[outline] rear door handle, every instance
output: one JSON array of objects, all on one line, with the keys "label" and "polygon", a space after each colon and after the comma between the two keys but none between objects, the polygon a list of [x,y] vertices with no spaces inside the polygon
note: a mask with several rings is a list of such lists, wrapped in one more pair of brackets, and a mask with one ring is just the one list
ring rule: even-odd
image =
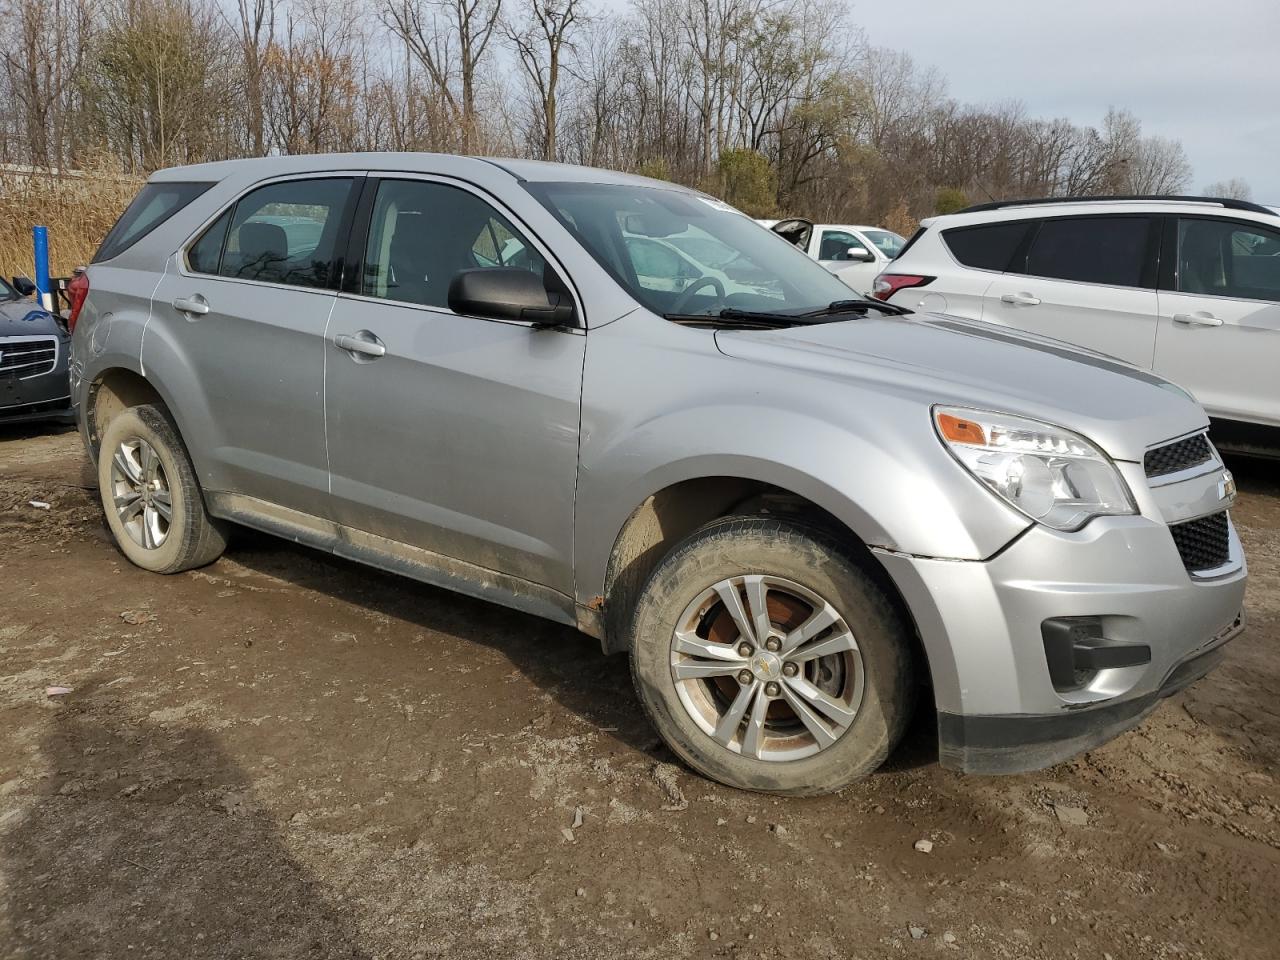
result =
[{"label": "rear door handle", "polygon": [[384,356],[386,352],[386,346],[371,333],[367,331],[362,331],[353,335],[335,335],[334,344],[339,348],[353,354],[372,359]]},{"label": "rear door handle", "polygon": [[190,298],[177,298],[172,301],[172,306],[180,312],[191,315],[202,316],[209,313],[210,308],[206,300],[198,294]]},{"label": "rear door handle", "polygon": [[1198,325],[1214,327],[1222,326],[1224,323],[1223,319],[1215,317],[1209,312],[1201,312],[1186,314],[1174,314],[1172,317],[1173,322],[1184,325]]},{"label": "rear door handle", "polygon": [[1041,304],[1040,299],[1028,293],[1009,293],[1001,296],[1001,302],[1008,304],[1026,306],[1032,306]]}]

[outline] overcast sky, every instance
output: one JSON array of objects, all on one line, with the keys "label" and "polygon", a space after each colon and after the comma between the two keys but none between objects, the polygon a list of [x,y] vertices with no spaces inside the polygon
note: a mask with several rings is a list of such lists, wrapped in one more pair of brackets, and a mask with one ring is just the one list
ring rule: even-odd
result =
[{"label": "overcast sky", "polygon": [[1193,192],[1214,181],[1240,176],[1251,184],[1254,200],[1280,205],[1280,0],[894,0],[852,0],[852,19],[864,28],[872,44],[908,51],[920,64],[936,66],[947,79],[951,96],[964,101],[1022,100],[1037,117],[1064,116],[1080,124],[1099,125],[1109,105],[1131,109],[1142,121],[1144,132],[1180,139],[1194,168]]}]

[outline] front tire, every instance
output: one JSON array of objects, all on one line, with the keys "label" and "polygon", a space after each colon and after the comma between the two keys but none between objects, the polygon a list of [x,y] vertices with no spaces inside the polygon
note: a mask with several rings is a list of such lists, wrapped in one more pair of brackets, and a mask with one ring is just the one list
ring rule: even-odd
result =
[{"label": "front tire", "polygon": [[812,795],[835,791],[879,768],[903,734],[914,704],[911,633],[884,591],[834,539],[818,529],[776,519],[739,517],[712,521],[683,542],[653,572],[635,609],[630,640],[633,679],[641,702],[664,742],[689,766],[712,779],[742,789],[786,795]]},{"label": "front tire", "polygon": [[190,460],[175,427],[162,409],[149,404],[127,408],[112,418],[103,433],[98,460],[98,483],[106,520],[120,550],[133,564],[152,572],[170,574],[206,565],[221,555],[226,545],[225,527],[208,515]]}]

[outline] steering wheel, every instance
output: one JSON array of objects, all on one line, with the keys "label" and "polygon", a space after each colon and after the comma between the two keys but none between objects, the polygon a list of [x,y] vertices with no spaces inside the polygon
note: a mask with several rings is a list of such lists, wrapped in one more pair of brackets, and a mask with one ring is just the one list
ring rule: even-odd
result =
[{"label": "steering wheel", "polygon": [[726,296],[724,286],[718,278],[707,275],[703,275],[691,283],[681,294],[672,306],[671,312],[678,314],[682,312],[697,291],[706,286],[710,285],[715,288],[718,300],[723,301]]}]

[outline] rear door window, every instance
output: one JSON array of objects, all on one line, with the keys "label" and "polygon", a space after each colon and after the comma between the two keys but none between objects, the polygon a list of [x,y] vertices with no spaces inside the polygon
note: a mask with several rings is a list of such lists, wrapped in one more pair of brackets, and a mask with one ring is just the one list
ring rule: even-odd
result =
[{"label": "rear door window", "polygon": [[948,229],[942,232],[943,240],[957,261],[968,267],[1002,272],[1008,269],[1015,253],[1024,240],[1035,221],[1022,220]]},{"label": "rear door window", "polygon": [[114,258],[136,243],[213,186],[210,182],[153,182],[145,185],[106,236],[91,261],[97,263]]},{"label": "rear door window", "polygon": [[1280,233],[1260,225],[1213,219],[1183,218],[1179,225],[1178,290],[1183,293],[1280,302]]},{"label": "rear door window", "polygon": [[1146,282],[1152,218],[1139,216],[1112,216],[1108,217],[1074,217],[1042,221],[1029,252],[1025,269],[1014,271],[1032,276],[1088,283],[1133,287],[1154,286],[1154,282]]},{"label": "rear door window", "polygon": [[337,286],[342,264],[338,252],[344,248],[343,219],[353,183],[352,178],[311,178],[269,184],[247,194],[236,203],[232,213],[218,218],[186,252],[190,270],[236,279],[327,289]]}]

